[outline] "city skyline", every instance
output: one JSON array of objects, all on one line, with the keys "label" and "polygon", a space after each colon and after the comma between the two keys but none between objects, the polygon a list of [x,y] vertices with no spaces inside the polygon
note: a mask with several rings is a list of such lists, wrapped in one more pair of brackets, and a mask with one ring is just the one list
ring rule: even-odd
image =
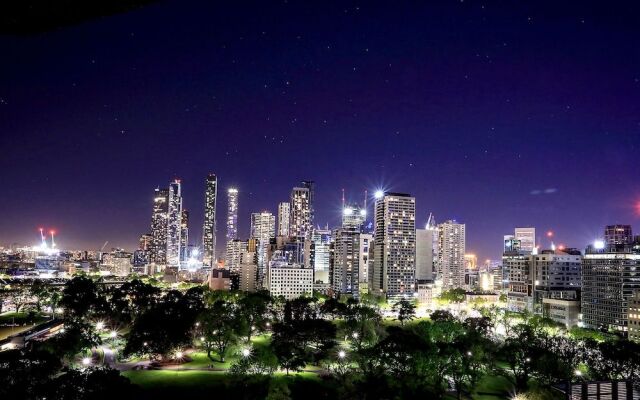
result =
[{"label": "city skyline", "polygon": [[[416,227],[432,212],[439,223],[452,218],[466,224],[467,250],[485,258],[499,258],[503,236],[517,227],[535,227],[543,248],[549,247],[544,232],[555,231],[555,242],[582,249],[601,235],[601,226],[613,224],[639,225],[640,195],[635,154],[640,146],[640,60],[632,34],[637,5],[609,14],[592,4],[560,5],[549,2],[503,7],[471,2],[443,4],[399,5],[391,10],[381,3],[304,6],[280,3],[255,12],[236,5],[179,7],[178,2],[168,2],[84,24],[62,28],[50,35],[0,37],[0,43],[15,62],[3,64],[0,97],[0,147],[13,150],[0,159],[0,174],[5,190],[0,220],[0,244],[36,244],[40,225],[56,229],[61,247],[99,249],[106,240],[114,247],[134,248],[140,234],[148,231],[153,188],[164,187],[175,177],[182,178],[183,208],[190,211],[190,243],[201,242],[205,177],[212,171],[220,178],[218,194],[233,186],[239,189],[239,237],[248,238],[250,213],[267,209],[276,216],[278,203],[288,200],[291,188],[304,179],[315,181],[315,225],[339,226],[342,188],[352,197],[346,201],[360,203],[363,191],[379,189],[410,193],[416,197]],[[222,251],[226,196],[218,200],[217,250]],[[191,22],[166,33],[164,26],[175,18]]]}]

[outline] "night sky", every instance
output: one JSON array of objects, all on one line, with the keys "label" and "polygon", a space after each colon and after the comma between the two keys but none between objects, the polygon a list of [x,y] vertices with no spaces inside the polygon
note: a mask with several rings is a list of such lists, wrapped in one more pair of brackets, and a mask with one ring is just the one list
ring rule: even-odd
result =
[{"label": "night sky", "polygon": [[223,245],[227,186],[240,188],[240,235],[248,236],[250,212],[266,209],[276,213],[278,202],[287,200],[292,186],[304,179],[316,181],[316,224],[338,224],[342,187],[350,200],[362,202],[364,190],[380,188],[409,193],[417,197],[417,225],[422,227],[431,211],[439,222],[452,218],[467,224],[467,249],[483,258],[499,258],[503,236],[518,226],[536,226],[539,237],[552,228],[558,243],[581,248],[600,235],[605,223],[629,223],[640,230],[640,7],[627,3],[586,4],[535,1],[465,2],[225,2],[170,1],[37,34],[0,37],[2,60],[0,64],[0,244],[38,242],[38,226],[57,228],[60,247],[97,249],[104,243],[134,249],[139,235],[149,230],[153,190],[177,176],[183,180],[184,207],[191,211],[191,242],[201,240],[205,176],[211,171],[219,175],[218,242]]}]

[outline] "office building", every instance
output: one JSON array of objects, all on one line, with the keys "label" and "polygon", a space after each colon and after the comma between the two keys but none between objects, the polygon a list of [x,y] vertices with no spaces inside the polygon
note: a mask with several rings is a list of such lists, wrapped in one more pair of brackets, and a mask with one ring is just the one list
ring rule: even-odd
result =
[{"label": "office building", "polygon": [[278,206],[278,236],[285,237],[290,237],[290,226],[291,210],[289,202],[281,202]]},{"label": "office building", "polygon": [[295,299],[304,295],[311,295],[313,290],[313,270],[310,268],[306,268],[302,265],[288,263],[281,254],[274,254],[273,258],[269,263],[267,278],[267,288],[273,297],[283,296],[287,300]]},{"label": "office building", "polygon": [[415,225],[415,198],[407,194],[398,193],[378,192],[376,196],[375,207],[374,261],[370,276],[370,293],[377,295],[385,295],[389,297],[412,296],[414,291],[416,238]]},{"label": "office building", "polygon": [[225,291],[229,291],[231,288],[231,275],[229,270],[225,268],[212,268],[209,274],[208,286],[212,290]]},{"label": "office building", "polygon": [[416,272],[415,279],[419,282],[433,281],[434,257],[434,238],[437,237],[437,231],[432,227],[427,226],[425,229],[416,229]]},{"label": "office building", "polygon": [[524,251],[533,252],[534,248],[536,248],[536,238],[535,240],[536,231],[534,227],[527,227],[525,228],[515,228],[514,235],[514,239],[518,240],[520,245],[520,249]]},{"label": "office building", "polygon": [[227,242],[237,239],[238,233],[238,189],[234,188],[229,188],[227,192],[228,197],[227,198],[228,202],[227,213],[227,232],[226,236]]},{"label": "office building", "polygon": [[629,340],[640,342],[640,290],[635,290],[629,300],[628,319],[629,323],[628,336]]},{"label": "office building", "polygon": [[465,251],[466,245],[465,224],[461,224],[454,220],[449,220],[438,225],[438,242],[437,279],[441,281],[443,290],[458,288],[463,288],[465,283]]},{"label": "office building", "polygon": [[189,258],[190,254],[189,253],[189,233],[188,229],[189,219],[189,211],[183,209],[180,224],[180,262],[182,263],[186,262]]},{"label": "office building", "polygon": [[366,219],[366,210],[355,203],[350,205],[344,205],[342,212],[342,228],[353,229],[357,231],[361,231],[363,225]]},{"label": "office building", "polygon": [[601,329],[619,332],[623,335],[627,335],[629,327],[629,305],[635,290],[640,290],[640,249],[632,244],[609,244],[598,240],[594,245],[587,247],[582,264],[582,293],[581,310],[585,326],[595,329]]},{"label": "office building", "polygon": [[205,197],[205,211],[203,231],[203,264],[207,266],[214,266],[216,263],[216,213],[217,191],[217,178],[215,174],[209,174],[206,180]]},{"label": "office building", "polygon": [[632,244],[634,240],[633,239],[632,229],[630,225],[609,225],[605,227],[604,241],[606,245],[619,245]]},{"label": "office building", "polygon": [[331,231],[328,229],[315,229],[312,234],[312,238],[309,242],[308,257],[305,261],[305,266],[314,270],[314,289],[318,290],[323,292],[327,290],[330,284],[330,267],[332,235]]}]

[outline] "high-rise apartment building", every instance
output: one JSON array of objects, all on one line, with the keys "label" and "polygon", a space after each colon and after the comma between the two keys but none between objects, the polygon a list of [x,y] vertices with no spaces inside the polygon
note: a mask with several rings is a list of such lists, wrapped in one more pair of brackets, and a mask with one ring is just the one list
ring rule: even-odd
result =
[{"label": "high-rise apartment building", "polygon": [[359,287],[361,292],[366,288],[368,292],[368,282],[369,270],[372,266],[373,258],[369,256],[372,254],[374,241],[373,235],[368,233],[361,233],[359,236],[359,278],[358,276],[359,283]]},{"label": "high-rise apartment building", "polygon": [[167,264],[171,266],[179,266],[181,253],[180,247],[181,241],[182,198],[181,189],[181,181],[176,179],[169,185],[168,208],[167,229]]},{"label": "high-rise apartment building", "polygon": [[599,242],[586,248],[582,263],[582,286],[581,309],[583,317],[583,322],[587,327],[617,331],[624,335],[628,334],[629,326],[629,304],[635,290],[640,290],[640,246],[632,244],[609,244]]},{"label": "high-rise apartment building", "polygon": [[269,260],[269,247],[271,239],[275,237],[275,217],[271,212],[263,211],[263,212],[251,214],[251,229],[250,238],[256,240],[256,248],[258,271],[258,283],[261,285],[266,272]]},{"label": "high-rise apartment building", "polygon": [[415,198],[407,194],[397,193],[388,193],[377,192],[375,207],[374,261],[370,276],[370,293],[377,295],[385,295],[389,297],[412,296],[414,291],[415,269]]},{"label": "high-rise apartment building", "polygon": [[434,238],[437,238],[437,228],[427,226],[426,229],[416,229],[416,274],[415,278],[417,282],[429,281],[433,281],[434,257]]},{"label": "high-rise apartment building", "polygon": [[238,189],[234,188],[229,188],[227,192],[228,205],[227,210],[227,232],[226,237],[227,241],[231,241],[238,238]]},{"label": "high-rise apartment building", "polygon": [[357,298],[359,297],[360,259],[360,234],[359,227],[352,226],[337,229],[333,232],[334,246],[333,260],[331,268],[331,273],[332,287],[333,291],[339,294],[347,294]]},{"label": "high-rise apartment building", "polygon": [[204,265],[211,266],[215,265],[216,261],[216,212],[217,190],[218,182],[215,174],[209,174],[206,180],[205,197],[205,211],[203,231],[203,261]]},{"label": "high-rise apartment building", "polygon": [[311,181],[302,181],[301,187],[294,187],[292,190],[290,204],[290,236],[297,238],[299,240],[303,240],[311,237],[313,228],[314,210],[314,183]]},{"label": "high-rise apartment building", "polygon": [[248,246],[247,241],[237,240],[239,239],[229,240],[226,244],[225,261],[225,267],[233,272],[237,272],[242,261],[242,257],[243,253],[247,252]]},{"label": "high-rise apartment building", "polygon": [[151,223],[151,242],[149,248],[150,261],[159,264],[165,264],[167,260],[167,242],[169,199],[169,189],[163,188],[165,189],[156,188],[154,194],[154,199]]},{"label": "high-rise apartment building", "polygon": [[290,226],[291,210],[289,202],[281,202],[278,206],[278,236],[286,237],[290,237]]},{"label": "high-rise apartment building", "polygon": [[449,220],[438,225],[438,244],[437,279],[441,281],[443,290],[455,288],[462,288],[465,283],[465,251],[466,245],[465,224],[461,224],[454,220]]},{"label": "high-rise apartment building", "polygon": [[527,227],[523,228],[515,228],[514,234],[514,238],[519,241],[520,245],[520,249],[524,251],[532,252],[536,246],[536,241],[535,239],[536,231],[534,227]]}]

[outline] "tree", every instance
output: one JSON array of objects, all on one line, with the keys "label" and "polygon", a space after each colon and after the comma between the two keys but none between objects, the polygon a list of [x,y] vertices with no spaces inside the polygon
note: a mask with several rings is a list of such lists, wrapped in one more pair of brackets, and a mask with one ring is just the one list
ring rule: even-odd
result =
[{"label": "tree", "polygon": [[402,299],[394,305],[393,310],[395,312],[397,312],[397,320],[400,321],[401,325],[404,326],[405,321],[409,321],[415,318],[416,312],[416,306],[411,302],[405,299]]},{"label": "tree", "polygon": [[98,367],[79,370],[69,370],[65,373],[59,376],[51,383],[48,394],[51,398],[70,400],[76,400],[111,399],[115,398],[122,399],[134,399],[140,396],[138,387],[132,384],[129,379],[123,376],[116,370]]},{"label": "tree", "polygon": [[343,303],[341,303],[337,298],[330,297],[324,301],[320,307],[320,313],[324,316],[329,318],[334,319],[345,314],[347,310],[347,306]]},{"label": "tree", "polygon": [[195,326],[196,319],[202,308],[202,301],[197,292],[183,294],[179,291],[171,290],[162,298],[139,316],[134,322],[129,333],[124,351],[124,355],[137,354],[150,354],[154,356],[161,355],[165,356],[175,349],[190,345],[192,341],[192,333]]},{"label": "tree", "polygon": [[514,328],[515,336],[506,338],[501,350],[503,358],[507,361],[511,374],[506,378],[513,378],[514,384],[518,390],[525,390],[528,386],[529,380],[533,371],[533,366],[538,363],[542,353],[538,344],[532,328],[524,324],[520,324]]},{"label": "tree", "polygon": [[51,378],[57,374],[62,366],[60,360],[55,356],[47,351],[40,349],[26,349],[11,350],[0,352],[0,398],[7,399],[19,399],[40,398],[47,393],[43,388]]},{"label": "tree", "polygon": [[46,284],[42,279],[37,279],[32,282],[29,290],[30,294],[36,301],[35,303],[37,312],[42,312],[42,304],[47,300],[51,293],[51,290],[48,284]]},{"label": "tree", "polygon": [[88,316],[98,308],[103,300],[99,288],[93,280],[84,276],[77,276],[66,283],[60,303],[65,310],[65,314],[71,318],[83,318]]},{"label": "tree", "polygon": [[355,349],[360,349],[364,346],[374,345],[380,334],[381,326],[381,316],[376,310],[366,305],[361,304],[357,304],[348,308],[345,313],[345,332]]},{"label": "tree", "polygon": [[433,322],[448,321],[455,321],[456,319],[451,312],[450,312],[446,310],[436,310],[430,314],[430,318]]},{"label": "tree", "polygon": [[461,288],[454,288],[449,290],[443,291],[439,297],[439,299],[447,303],[453,303],[457,304],[461,303],[465,301],[466,291]]},{"label": "tree", "polygon": [[268,321],[267,314],[268,309],[271,298],[267,292],[257,292],[255,293],[249,293],[238,301],[238,310],[239,320],[244,322],[243,325],[244,336],[246,337],[246,341],[250,342],[254,330],[262,329],[265,323]]},{"label": "tree", "polygon": [[598,343],[597,350],[588,353],[586,362],[595,378],[605,380],[617,380],[617,379],[640,382],[640,344],[626,340],[620,340],[616,342],[607,341]]},{"label": "tree", "polygon": [[138,279],[134,279],[125,283],[114,290],[111,297],[112,310],[114,311],[114,317],[124,323],[129,323],[142,313],[157,303],[161,293],[160,289],[150,284],[147,284]]},{"label": "tree", "polygon": [[229,347],[236,343],[237,339],[236,329],[237,323],[234,316],[233,305],[223,300],[217,300],[211,307],[204,310],[201,314],[199,320],[202,333],[204,339],[203,343],[207,352],[207,356],[213,361],[215,361],[210,353],[215,350],[219,357],[219,362],[224,362],[226,353]]},{"label": "tree", "polygon": [[79,320],[66,320],[64,327],[64,332],[44,342],[43,347],[49,348],[51,352],[62,358],[71,359],[81,352],[97,346],[102,343],[99,335],[95,330],[94,326],[85,321]]}]

